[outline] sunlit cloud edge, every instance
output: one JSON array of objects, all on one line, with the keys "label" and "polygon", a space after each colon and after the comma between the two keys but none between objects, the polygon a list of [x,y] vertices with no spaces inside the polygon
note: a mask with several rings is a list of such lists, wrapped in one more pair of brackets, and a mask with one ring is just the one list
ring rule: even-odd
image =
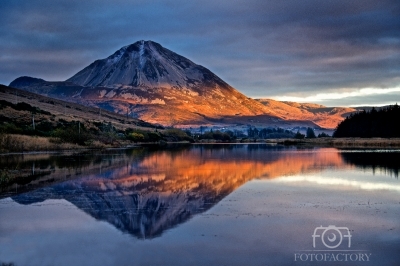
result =
[{"label": "sunlit cloud edge", "polygon": [[[365,96],[375,95],[379,95],[400,92],[400,86],[396,86],[398,87],[384,89],[378,88],[365,88],[353,90],[348,90],[344,92],[319,93],[313,95],[301,97],[299,96],[272,96],[268,98],[280,101],[302,102],[305,103],[322,103],[329,100],[339,100],[347,98],[361,98]],[[389,103],[380,103],[376,105],[382,105],[393,104],[393,102]],[[349,106],[362,106],[366,104],[355,104]]]}]

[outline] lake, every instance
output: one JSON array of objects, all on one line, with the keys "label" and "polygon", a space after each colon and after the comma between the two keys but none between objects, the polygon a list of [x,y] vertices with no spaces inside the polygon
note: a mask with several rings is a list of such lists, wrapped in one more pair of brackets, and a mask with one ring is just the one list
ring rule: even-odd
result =
[{"label": "lake", "polygon": [[98,152],[0,155],[0,167],[5,175],[13,175],[16,182],[2,181],[0,197],[0,265],[170,265],[400,265],[400,183],[398,178],[400,165],[400,150],[389,149],[375,150],[288,147],[262,144],[227,144],[156,147],[143,147],[127,150],[109,150]]}]

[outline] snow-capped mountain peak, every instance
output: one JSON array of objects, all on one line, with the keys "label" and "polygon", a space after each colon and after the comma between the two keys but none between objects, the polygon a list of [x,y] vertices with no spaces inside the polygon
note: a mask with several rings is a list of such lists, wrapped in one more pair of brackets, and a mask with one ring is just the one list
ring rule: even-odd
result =
[{"label": "snow-capped mountain peak", "polygon": [[[152,41],[145,41],[141,40],[127,46],[123,47],[110,56],[101,60],[97,60],[67,80],[76,84],[84,86],[93,86],[113,87],[117,84],[138,87],[171,87],[176,86],[179,88],[184,88],[191,89],[196,82],[198,83],[203,81],[206,75],[209,81],[210,71],[207,69],[194,63],[188,59],[173,52]],[[225,83],[213,74],[213,78],[218,79],[216,83]]]}]

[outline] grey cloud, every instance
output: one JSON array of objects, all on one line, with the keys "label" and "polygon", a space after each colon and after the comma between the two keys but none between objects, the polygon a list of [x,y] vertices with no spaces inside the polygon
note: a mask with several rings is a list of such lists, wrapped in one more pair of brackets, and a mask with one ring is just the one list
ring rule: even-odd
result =
[{"label": "grey cloud", "polygon": [[59,1],[41,0],[35,1],[5,0],[0,11],[0,51],[0,83],[7,84],[20,75],[33,75],[47,79],[65,79],[97,59],[106,57],[121,47],[141,39],[152,40],[210,69],[233,86],[249,96],[269,96],[294,92],[306,92],[329,90],[337,88],[390,87],[399,85],[398,79],[400,71],[400,2],[394,0],[366,1],[265,1],[261,0],[237,1],[123,1]]}]

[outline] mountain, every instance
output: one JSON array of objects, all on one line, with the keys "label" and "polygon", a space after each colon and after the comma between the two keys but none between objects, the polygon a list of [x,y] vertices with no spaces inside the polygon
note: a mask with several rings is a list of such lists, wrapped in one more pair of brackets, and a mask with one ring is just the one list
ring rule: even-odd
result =
[{"label": "mountain", "polygon": [[186,58],[175,53],[163,47],[159,44],[151,41],[140,41],[133,44],[123,47],[110,56],[105,59],[97,60],[67,80],[68,81],[82,86],[101,87],[115,87],[115,85],[125,85],[135,87],[162,87],[183,90],[189,90],[193,94],[202,94],[206,92],[203,88],[218,88],[232,92],[235,90],[206,68],[196,64]]},{"label": "mountain", "polygon": [[22,77],[13,81],[10,86],[49,96],[101,107],[124,114],[129,113],[146,121],[165,125],[188,124],[203,124],[209,122],[208,118],[214,121],[225,116],[246,115],[274,115],[271,111],[260,103],[245,96],[229,85],[206,68],[196,64],[188,59],[173,52],[152,41],[139,41],[133,44],[123,47],[107,58],[95,61],[72,77],[63,82],[48,82],[41,79]]},{"label": "mountain", "polygon": [[[149,122],[170,126],[220,124],[250,124],[256,120],[265,126],[277,126],[284,125],[288,127],[301,125],[318,127],[309,117],[296,116],[292,117],[261,102],[247,97],[229,85],[205,67],[196,64],[186,58],[171,51],[152,41],[139,41],[123,47],[107,58],[95,61],[64,82],[51,82],[40,79],[28,77],[21,77],[11,82],[10,86],[52,97],[103,108],[119,113],[126,114]],[[337,116],[332,123],[319,123],[334,128],[338,121]]]}]

